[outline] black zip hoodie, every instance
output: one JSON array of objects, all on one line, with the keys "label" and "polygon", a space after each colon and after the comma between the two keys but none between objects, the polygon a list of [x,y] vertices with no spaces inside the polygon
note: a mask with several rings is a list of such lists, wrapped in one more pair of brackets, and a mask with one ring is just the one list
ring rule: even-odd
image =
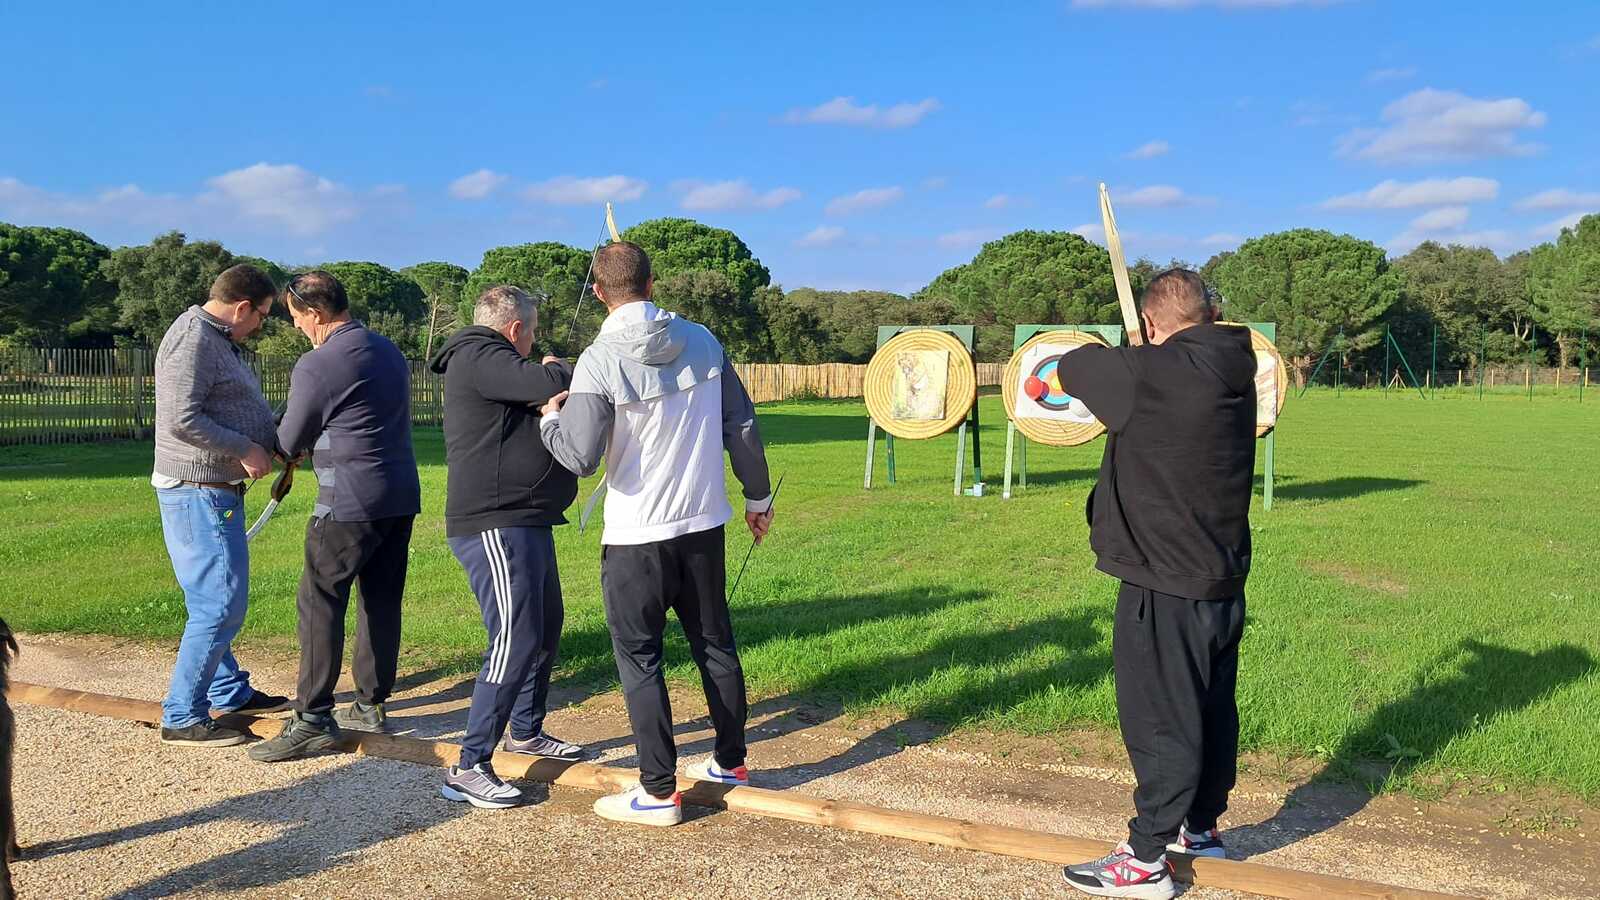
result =
[{"label": "black zip hoodie", "polygon": [[1081,399],[1109,430],[1098,481],[1085,506],[1098,569],[1136,586],[1200,601],[1241,595],[1249,570],[1251,551],[1248,515],[1251,498],[1255,444],[1255,359],[1246,327],[1207,324],[1181,330],[1161,344],[1121,348],[1084,347],[1067,354],[1058,366],[1065,391]]},{"label": "black zip hoodie", "polygon": [[563,514],[577,495],[577,477],[555,462],[539,438],[539,407],[571,384],[572,367],[564,361],[542,365],[521,356],[506,337],[486,326],[470,326],[452,334],[434,354],[429,368],[444,376],[444,429],[447,465],[446,536],[466,536],[501,527],[550,526],[567,523]]}]

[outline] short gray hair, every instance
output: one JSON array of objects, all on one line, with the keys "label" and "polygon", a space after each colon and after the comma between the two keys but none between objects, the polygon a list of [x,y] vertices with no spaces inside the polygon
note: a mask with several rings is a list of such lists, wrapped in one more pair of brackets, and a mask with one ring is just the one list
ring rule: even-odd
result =
[{"label": "short gray hair", "polygon": [[506,327],[513,321],[521,321],[525,328],[532,327],[540,303],[544,299],[542,295],[530,293],[512,285],[497,285],[484,290],[475,301],[473,320],[475,325],[486,326],[498,330]]}]

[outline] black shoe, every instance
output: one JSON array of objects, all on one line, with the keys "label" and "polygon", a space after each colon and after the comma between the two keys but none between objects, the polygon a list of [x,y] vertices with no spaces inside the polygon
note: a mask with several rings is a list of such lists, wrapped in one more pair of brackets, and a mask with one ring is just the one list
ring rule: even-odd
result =
[{"label": "black shoe", "polygon": [[162,743],[179,746],[200,747],[229,747],[245,743],[248,739],[245,733],[235,729],[221,726],[210,720],[206,720],[181,728],[171,728],[164,726],[160,728],[160,739]]},{"label": "black shoe", "polygon": [[265,693],[259,690],[253,690],[251,697],[241,706],[226,710],[216,710],[221,714],[235,713],[249,715],[260,715],[282,711],[290,707],[292,701],[287,697]]},{"label": "black shoe", "polygon": [[333,716],[339,727],[346,730],[373,733],[386,733],[386,714],[383,703],[366,704],[358,700],[353,702],[350,706],[338,709]]},{"label": "black shoe", "polygon": [[278,735],[253,746],[247,752],[252,759],[263,762],[278,762],[306,757],[335,749],[340,739],[339,726],[329,718],[320,722],[295,711],[286,721]]}]

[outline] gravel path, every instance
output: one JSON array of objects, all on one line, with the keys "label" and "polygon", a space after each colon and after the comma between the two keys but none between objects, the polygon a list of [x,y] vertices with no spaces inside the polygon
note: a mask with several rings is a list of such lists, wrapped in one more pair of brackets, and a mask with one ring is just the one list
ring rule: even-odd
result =
[{"label": "gravel path", "polygon": [[[148,727],[81,714],[18,706],[17,792],[20,837],[30,850],[15,872],[21,897],[159,897],[223,893],[246,897],[1063,897],[1056,866],[688,807],[692,820],[677,829],[656,830],[607,824],[590,812],[594,793],[522,783],[533,803],[506,812],[477,811],[438,797],[439,770],[372,758],[335,756],[272,766],[253,763],[238,749],[199,751],[164,747]],[[1058,741],[967,736],[926,744],[915,723],[856,722],[819,709],[759,703],[752,716],[752,764],[759,784],[891,806],[1115,840],[1126,819],[1129,777],[1123,769],[1070,759]],[[1486,896],[1600,897],[1596,860],[1580,825],[1551,834],[1502,837],[1483,812],[1384,797],[1362,805],[1340,796],[1300,793],[1287,811],[1283,786],[1245,783],[1228,820],[1236,845],[1262,862]],[[27,637],[16,679],[158,700],[171,660],[167,649],[110,640]],[[633,764],[620,697],[603,695],[551,712],[550,730],[600,749],[605,763]],[[465,687],[453,680],[412,685],[390,704],[396,728],[423,737],[457,737],[464,722]],[[292,664],[242,655],[266,688],[292,685]],[[681,728],[686,753],[705,753],[710,739],[702,719]],[[703,699],[674,694],[679,720],[703,712]],[[1192,899],[1241,896],[1213,890],[1191,890]]]}]

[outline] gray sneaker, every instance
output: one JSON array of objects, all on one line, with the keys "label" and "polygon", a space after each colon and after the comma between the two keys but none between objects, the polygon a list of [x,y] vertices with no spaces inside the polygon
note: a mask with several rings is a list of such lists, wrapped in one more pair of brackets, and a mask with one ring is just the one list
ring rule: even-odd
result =
[{"label": "gray sneaker", "polygon": [[464,770],[453,764],[449,769],[444,783],[441,788],[441,795],[446,799],[457,802],[467,802],[476,807],[487,809],[506,809],[517,805],[524,799],[521,791],[507,784],[497,776],[490,765],[485,762]]},{"label": "gray sneaker", "polygon": [[304,716],[298,710],[288,718],[279,734],[249,748],[248,754],[252,759],[263,762],[278,762],[301,758],[336,749],[341,736],[338,725],[330,719],[321,722]]},{"label": "gray sneaker", "polygon": [[542,731],[528,740],[517,740],[508,733],[502,745],[503,749],[508,752],[567,761],[580,760],[584,754],[583,746],[561,740]]},{"label": "gray sneaker", "polygon": [[387,733],[387,721],[384,703],[366,704],[356,699],[350,706],[341,708],[335,711],[333,718],[341,729],[352,731],[372,733]]}]

